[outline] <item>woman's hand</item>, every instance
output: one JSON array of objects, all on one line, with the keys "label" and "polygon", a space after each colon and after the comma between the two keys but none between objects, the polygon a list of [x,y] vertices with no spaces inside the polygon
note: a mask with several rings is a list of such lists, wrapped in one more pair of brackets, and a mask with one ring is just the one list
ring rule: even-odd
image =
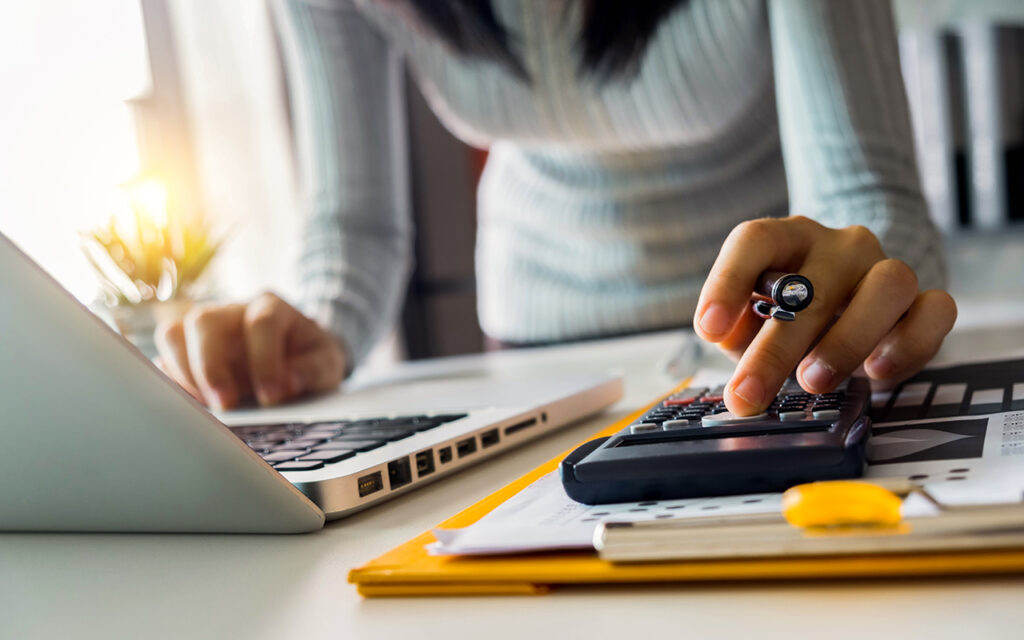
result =
[{"label": "woman's hand", "polygon": [[[939,290],[919,291],[915,272],[903,262],[886,257],[877,238],[863,226],[830,229],[800,216],[781,219],[760,219],[739,224],[728,236],[702,290],[694,321],[695,330],[703,339],[716,343],[739,363],[725,391],[725,401],[729,410],[740,415],[751,415],[766,409],[795,366],[800,385],[810,393],[826,393],[861,366],[873,380],[897,382],[920,370],[937,351],[957,316],[956,304],[948,293]],[[799,273],[809,278],[814,287],[814,301],[791,322],[765,321],[752,312],[750,298],[760,272],[770,269]]]},{"label": "woman's hand", "polygon": [[336,389],[343,378],[346,362],[342,348],[330,334],[275,295],[266,292],[249,303],[200,307],[190,310],[182,321],[162,325],[157,329],[156,340],[160,356],[158,365],[197,400],[219,409],[233,408],[243,400],[255,397],[261,405],[274,405],[305,394]]}]

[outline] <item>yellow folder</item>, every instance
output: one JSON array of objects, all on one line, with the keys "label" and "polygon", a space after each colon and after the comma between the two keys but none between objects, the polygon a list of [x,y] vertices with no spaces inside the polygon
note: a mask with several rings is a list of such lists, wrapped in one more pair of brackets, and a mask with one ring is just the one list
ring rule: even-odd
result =
[{"label": "yellow folder", "polygon": [[[497,556],[430,556],[425,547],[437,540],[431,532],[425,532],[349,573],[349,581],[356,584],[360,594],[367,597],[390,596],[510,595],[542,594],[559,585],[828,578],[1014,573],[1024,571],[1024,549],[844,556],[685,561],[638,564],[615,564],[601,560],[594,551],[552,552]],[[544,475],[555,470],[569,450],[440,524],[439,528],[460,528],[469,526]],[[587,438],[609,436],[621,430],[646,412],[646,408]]]}]

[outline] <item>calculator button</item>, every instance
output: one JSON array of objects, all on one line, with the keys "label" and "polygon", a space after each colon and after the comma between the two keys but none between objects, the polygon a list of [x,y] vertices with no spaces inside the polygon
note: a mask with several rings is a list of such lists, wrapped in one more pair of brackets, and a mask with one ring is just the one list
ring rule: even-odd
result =
[{"label": "calculator button", "polygon": [[837,409],[821,409],[812,411],[812,414],[815,419],[826,420],[834,420],[840,418],[840,411]]},{"label": "calculator button", "polygon": [[635,424],[630,426],[630,432],[634,434],[647,432],[656,431],[660,429],[660,425],[656,423],[650,422],[641,423]]},{"label": "calculator button", "polygon": [[673,394],[669,397],[674,399],[689,398],[695,398],[705,394],[709,391],[706,387],[696,388],[689,388],[689,387],[679,392]]},{"label": "calculator button", "polygon": [[664,401],[664,406],[685,406],[691,404],[699,397],[707,392],[707,388],[688,388],[671,395]]},{"label": "calculator button", "polygon": [[769,416],[764,412],[750,416],[738,416],[727,411],[713,415],[705,416],[701,419],[704,427],[718,426],[748,422],[752,422],[764,420]]},{"label": "calculator button", "polygon": [[804,419],[806,413],[802,410],[795,410],[791,411],[780,411],[778,415],[780,421],[798,421]]},{"label": "calculator button", "polygon": [[666,400],[663,404],[668,407],[675,406],[686,406],[692,404],[697,398],[689,397],[691,398],[670,398]]},{"label": "calculator button", "polygon": [[667,421],[661,425],[662,429],[666,431],[671,431],[683,429],[697,428],[701,428],[702,423],[700,418],[694,419],[683,419]]}]

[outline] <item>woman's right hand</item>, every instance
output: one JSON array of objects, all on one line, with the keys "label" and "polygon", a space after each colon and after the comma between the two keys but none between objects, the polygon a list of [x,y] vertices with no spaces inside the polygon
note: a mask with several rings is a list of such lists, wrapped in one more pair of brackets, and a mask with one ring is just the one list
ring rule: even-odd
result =
[{"label": "woman's right hand", "polygon": [[337,389],[346,371],[346,355],[337,340],[315,322],[272,293],[265,293],[248,303],[197,307],[189,311],[181,321],[163,324],[157,328],[156,341],[160,356],[157,364],[181,386],[198,400],[216,409],[229,409],[252,397],[262,405],[275,405],[307,394]]}]

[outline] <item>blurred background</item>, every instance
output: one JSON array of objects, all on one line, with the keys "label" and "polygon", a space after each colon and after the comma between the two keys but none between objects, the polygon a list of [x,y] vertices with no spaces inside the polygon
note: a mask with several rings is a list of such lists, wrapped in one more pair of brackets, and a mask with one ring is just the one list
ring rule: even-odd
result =
[{"label": "blurred background", "polygon": [[[287,88],[278,42],[266,5],[258,0],[53,0],[5,3],[0,14],[0,227],[77,297],[97,309],[123,310],[172,301],[176,297],[242,299],[266,289],[295,292],[294,265],[301,221]],[[949,238],[954,293],[961,306],[961,324],[1000,323],[1011,310],[999,300],[1024,297],[1024,3],[1019,0],[900,0],[895,3],[903,71],[912,112],[923,187],[935,220]],[[412,83],[408,83],[406,121],[411,142],[408,167],[417,232],[416,264],[401,319],[370,363],[481,351],[484,339],[477,323],[473,262],[475,186],[487,154],[456,141],[437,121]],[[117,267],[140,268],[139,260],[129,260],[140,247],[162,256],[143,274],[125,274]]]}]

